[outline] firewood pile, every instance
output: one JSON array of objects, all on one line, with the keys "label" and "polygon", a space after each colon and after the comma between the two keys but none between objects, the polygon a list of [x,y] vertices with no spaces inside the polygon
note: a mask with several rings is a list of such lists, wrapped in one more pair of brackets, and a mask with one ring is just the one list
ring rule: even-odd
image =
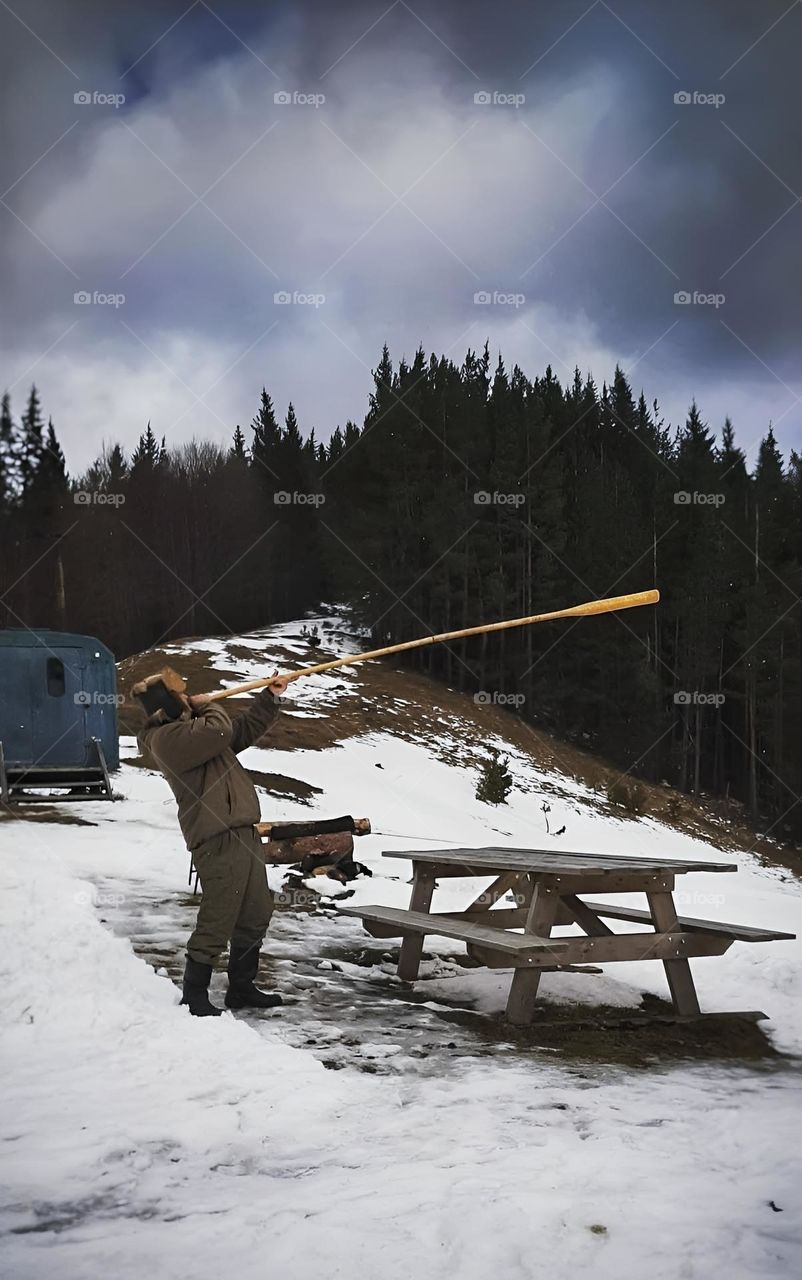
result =
[{"label": "firewood pile", "polygon": [[266,864],[271,865],[288,865],[300,877],[326,876],[345,885],[359,876],[372,874],[368,868],[354,859],[354,839],[371,833],[370,819],[346,815],[339,818],[293,822],[263,822],[256,824],[256,829],[263,842]]}]

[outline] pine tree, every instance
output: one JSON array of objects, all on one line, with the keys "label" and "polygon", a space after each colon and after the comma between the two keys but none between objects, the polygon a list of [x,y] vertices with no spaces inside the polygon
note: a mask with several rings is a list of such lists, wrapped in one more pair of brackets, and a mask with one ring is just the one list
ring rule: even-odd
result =
[{"label": "pine tree", "polygon": [[160,447],[152,430],[150,420],[148,422],[146,430],[140,437],[131,459],[131,473],[133,477],[148,476],[154,474],[159,465],[164,445],[164,441]]},{"label": "pine tree", "polygon": [[21,433],[18,453],[20,484],[23,492],[31,485],[38,470],[45,449],[44,426],[39,397],[36,387],[32,386],[24,414],[21,420]]},{"label": "pine tree", "polygon": [[251,457],[254,467],[263,470],[266,483],[272,484],[273,490],[280,488],[279,479],[277,468],[281,439],[281,432],[276,419],[271,398],[264,387],[261,394],[261,402],[259,411],[251,423],[253,438],[251,449]]},{"label": "pine tree", "polygon": [[228,456],[230,460],[245,464],[247,461],[247,453],[245,436],[238,423],[235,430]]},{"label": "pine tree", "polygon": [[14,501],[19,485],[18,450],[17,434],[11,411],[10,395],[5,392],[0,405],[0,514],[9,511]]},{"label": "pine tree", "polygon": [[509,794],[513,786],[513,779],[509,769],[509,762],[508,757],[500,757],[499,752],[492,748],[489,755],[482,765],[475,795],[478,800],[495,805],[506,803]]}]

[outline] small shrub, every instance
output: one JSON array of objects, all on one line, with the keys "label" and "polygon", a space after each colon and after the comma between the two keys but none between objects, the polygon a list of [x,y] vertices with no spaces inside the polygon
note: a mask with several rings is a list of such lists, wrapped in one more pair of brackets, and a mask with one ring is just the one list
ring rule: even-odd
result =
[{"label": "small shrub", "polygon": [[506,803],[509,794],[513,786],[513,779],[508,767],[508,757],[501,758],[497,750],[491,750],[489,757],[483,762],[476,792],[476,799],[495,805]]}]

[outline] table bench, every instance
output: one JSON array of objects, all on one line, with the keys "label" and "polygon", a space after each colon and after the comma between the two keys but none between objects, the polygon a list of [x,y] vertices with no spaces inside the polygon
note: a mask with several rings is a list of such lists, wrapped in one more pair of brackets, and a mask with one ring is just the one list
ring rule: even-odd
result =
[{"label": "table bench", "polygon": [[[359,917],[368,932],[377,937],[402,937],[397,975],[408,982],[417,980],[425,935],[437,935],[465,942],[470,956],[488,967],[514,969],[505,1013],[509,1021],[522,1026],[533,1020],[541,972],[590,963],[596,964],[654,959],[663,962],[675,1013],[681,1017],[701,1017],[689,958],[722,954],[736,941],[759,942],[794,938],[795,934],[678,916],[673,897],[675,875],[693,872],[734,873],[737,864],[494,847],[475,849],[385,851],[382,856],[412,861],[413,881],[409,910],[376,905],[339,907],[342,914]],[[438,879],[493,877],[492,883],[461,911],[433,912],[430,908]],[[584,899],[584,893],[645,893],[649,910]],[[646,931],[616,933],[605,921],[610,919],[652,926]],[[585,936],[552,936],[552,928],[568,924],[579,925]],[[498,905],[512,891],[515,906]]]}]

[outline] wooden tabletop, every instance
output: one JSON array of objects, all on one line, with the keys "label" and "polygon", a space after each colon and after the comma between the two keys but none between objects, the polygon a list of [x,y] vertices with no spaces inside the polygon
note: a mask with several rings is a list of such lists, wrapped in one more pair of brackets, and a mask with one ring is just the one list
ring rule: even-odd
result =
[{"label": "wooden tabletop", "polygon": [[622,856],[551,850],[498,847],[456,848],[441,850],[383,850],[383,856],[445,866],[465,866],[466,876],[497,871],[511,871],[563,874],[616,871],[634,873],[658,873],[676,874],[696,871],[717,872],[734,872],[738,870],[737,864],[731,863],[663,859],[635,856]]}]

